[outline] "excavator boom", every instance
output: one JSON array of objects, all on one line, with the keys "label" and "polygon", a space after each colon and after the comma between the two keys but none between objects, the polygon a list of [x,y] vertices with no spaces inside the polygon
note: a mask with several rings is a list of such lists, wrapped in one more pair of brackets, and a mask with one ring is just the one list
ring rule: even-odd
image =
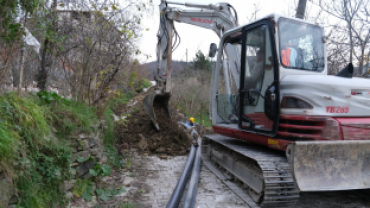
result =
[{"label": "excavator boom", "polygon": [[[176,48],[179,37],[174,26],[174,21],[193,25],[212,30],[221,38],[223,33],[228,30],[234,28],[238,25],[235,11],[231,5],[224,3],[204,5],[185,3],[184,4],[162,0],[159,6],[160,10],[160,23],[157,35],[158,39],[156,56],[157,54],[157,69],[156,67],[154,78],[157,83],[154,92],[146,96],[144,100],[144,108],[151,119],[156,129],[160,131],[155,113],[154,108],[164,108],[169,117],[168,103],[171,96],[172,88],[171,73],[172,53]],[[239,53],[238,53],[237,49],[231,46],[225,49],[225,51],[231,59],[236,60]],[[199,10],[184,10],[168,6],[168,4],[172,4],[183,5],[187,7],[197,8]],[[237,69],[235,65],[231,67],[235,83],[238,83],[239,76],[236,72]],[[235,14],[235,18],[232,14],[230,9],[234,10]],[[172,40],[174,36],[175,41]]]}]

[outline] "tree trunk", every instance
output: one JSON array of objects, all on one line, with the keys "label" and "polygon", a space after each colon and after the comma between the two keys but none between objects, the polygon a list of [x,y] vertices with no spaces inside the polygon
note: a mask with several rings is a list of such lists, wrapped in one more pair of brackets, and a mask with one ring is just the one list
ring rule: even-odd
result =
[{"label": "tree trunk", "polygon": [[[44,42],[44,46],[42,54],[41,67],[41,71],[40,69],[37,79],[37,83],[38,81],[37,87],[41,90],[46,90],[47,86],[48,71],[52,69],[48,69],[47,64],[50,68],[52,66],[51,61],[53,57],[52,50],[53,47],[51,42],[48,37],[46,37]],[[57,0],[53,0],[52,9],[53,9],[52,16],[52,24],[49,28],[53,31],[57,31],[57,23],[58,25],[57,18]]]},{"label": "tree trunk", "polygon": [[19,76],[19,88],[23,88],[24,86],[24,66],[25,60],[24,62],[26,51],[24,46],[22,46],[21,51],[20,64],[19,69],[20,67]]},{"label": "tree trunk", "polygon": [[46,61],[47,57],[46,57],[48,52],[47,52],[49,48],[49,44],[50,44],[49,40],[46,38],[44,42],[44,47],[42,52],[42,56],[40,66],[41,64],[41,69],[38,74],[37,81],[37,87],[41,90],[46,90],[46,86],[47,70],[46,64],[47,60]]}]

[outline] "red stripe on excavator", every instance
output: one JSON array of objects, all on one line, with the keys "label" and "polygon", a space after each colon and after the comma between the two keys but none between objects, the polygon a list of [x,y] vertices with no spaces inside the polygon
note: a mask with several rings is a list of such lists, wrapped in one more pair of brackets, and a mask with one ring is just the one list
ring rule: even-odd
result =
[{"label": "red stripe on excavator", "polygon": [[303,126],[299,125],[283,124],[279,124],[279,127],[286,128],[296,129],[311,130],[317,130],[319,131],[324,129],[324,126]]},{"label": "red stripe on excavator", "polygon": [[340,124],[344,141],[345,140],[370,140],[370,118],[336,118]]},{"label": "red stripe on excavator", "polygon": [[213,130],[217,133],[223,135],[233,138],[239,139],[266,146],[273,149],[281,150],[285,151],[287,147],[293,141],[284,140],[256,134],[228,128],[217,126],[213,126]]},{"label": "red stripe on excavator", "polygon": [[[277,134],[280,139],[242,131],[240,130],[217,126],[213,126],[214,131],[219,134],[234,138],[248,141],[254,143],[270,147],[271,148],[285,151],[288,145],[289,144],[297,140],[320,140],[324,141],[331,140],[370,140],[370,118],[338,118],[300,115],[287,115],[282,114],[280,118],[279,130],[278,130]],[[331,121],[337,124],[333,126],[326,126],[325,121]],[[331,133],[334,129],[337,133],[335,137]],[[296,130],[302,130],[302,132],[294,132]],[[293,132],[289,131],[293,129]]]}]

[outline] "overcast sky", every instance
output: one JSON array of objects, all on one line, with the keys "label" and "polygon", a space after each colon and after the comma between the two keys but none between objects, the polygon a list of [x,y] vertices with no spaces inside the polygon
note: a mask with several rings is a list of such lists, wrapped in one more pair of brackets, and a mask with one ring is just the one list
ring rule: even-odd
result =
[{"label": "overcast sky", "polygon": [[[183,3],[185,2],[201,4],[216,4],[219,2],[228,2],[236,9],[240,25],[247,23],[253,12],[256,4],[261,10],[257,13],[257,18],[259,18],[275,12],[287,15],[289,12],[292,13],[292,8],[297,5],[298,0],[222,0],[218,1],[214,0],[192,0],[188,1],[170,0]],[[188,24],[175,22],[175,26],[181,38],[181,45],[173,52],[173,60],[186,60],[186,49],[188,49],[188,60],[191,61],[195,56],[197,49],[201,50],[203,53],[208,54],[209,46],[212,42],[218,45],[219,39],[217,35],[212,31]],[[143,19],[143,24],[144,28],[149,28],[149,32],[144,29],[140,44],[140,49],[143,53],[140,57],[140,62],[148,62],[156,60],[155,53],[157,41],[156,33],[157,33],[159,26],[159,12],[158,5],[160,4],[160,0],[153,0],[154,6],[154,11],[152,17]],[[143,55],[148,55],[152,57],[148,59]],[[177,5],[169,5],[173,7]],[[194,7],[189,9],[195,9]]]}]

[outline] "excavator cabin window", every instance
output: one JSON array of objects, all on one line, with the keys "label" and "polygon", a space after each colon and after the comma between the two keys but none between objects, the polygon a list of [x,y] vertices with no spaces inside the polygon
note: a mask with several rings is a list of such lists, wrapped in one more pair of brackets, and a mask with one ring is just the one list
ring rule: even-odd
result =
[{"label": "excavator cabin window", "polygon": [[230,53],[235,52],[233,58],[229,60],[224,55],[222,62],[222,69],[219,73],[219,81],[217,89],[217,113],[222,120],[221,124],[222,123],[229,124],[235,124],[235,127],[237,127],[239,111],[239,74],[237,80],[231,71],[240,71],[240,55],[242,40],[242,32],[240,31],[232,34],[227,37],[224,42],[223,48]]},{"label": "excavator cabin window", "polygon": [[320,72],[324,70],[325,64],[325,60],[323,42],[323,32],[321,28],[317,26],[283,18],[280,18],[279,23],[280,47],[280,60],[282,65],[286,68],[305,70]]}]

